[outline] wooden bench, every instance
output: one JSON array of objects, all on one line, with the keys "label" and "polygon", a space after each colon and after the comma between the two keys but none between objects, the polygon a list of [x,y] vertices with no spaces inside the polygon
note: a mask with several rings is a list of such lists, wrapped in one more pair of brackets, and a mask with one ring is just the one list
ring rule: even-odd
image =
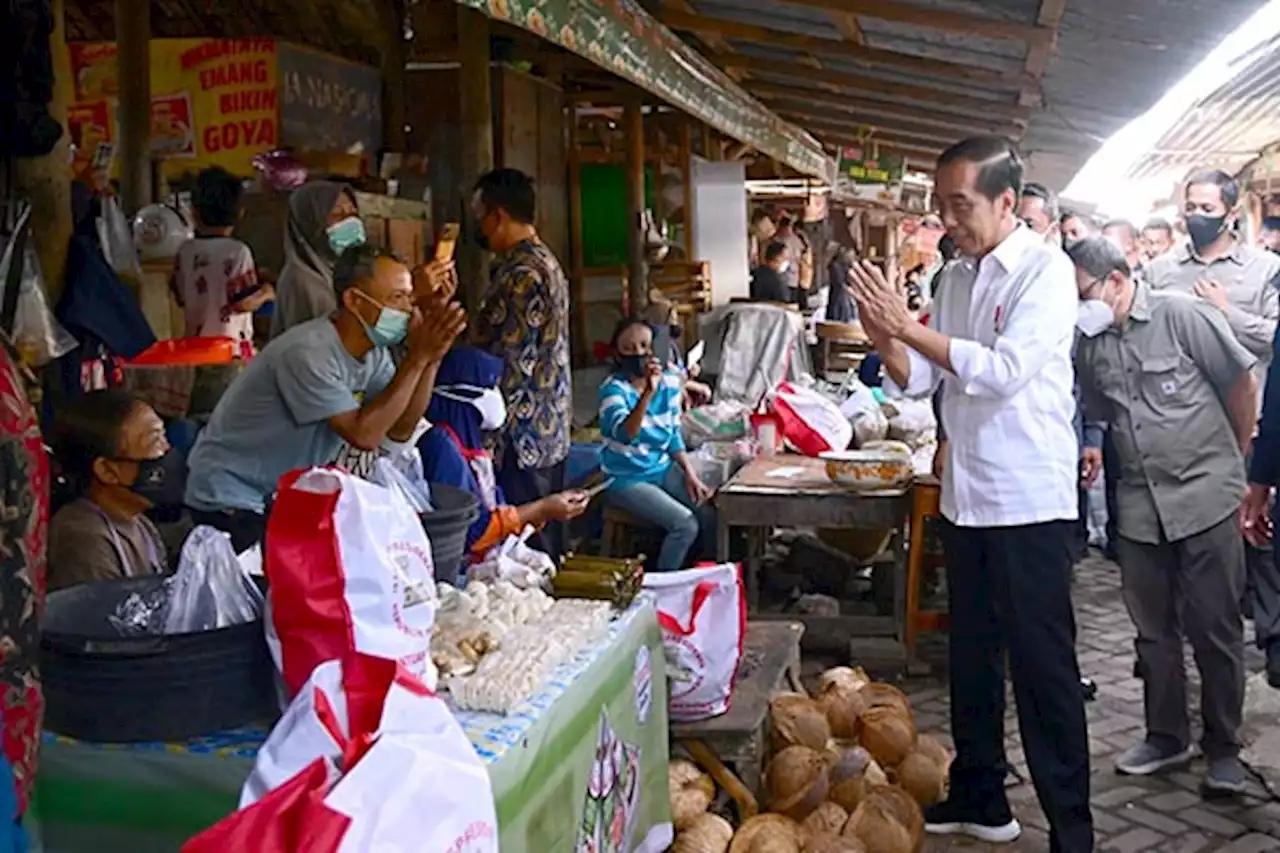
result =
[{"label": "wooden bench", "polygon": [[671,723],[671,735],[689,754],[738,804],[742,820],[752,816],[760,810],[754,794],[760,790],[769,739],[769,704],[772,697],[782,691],[804,692],[800,682],[800,642],[805,627],[799,622],[754,621],[748,623],[742,656],[729,711],[717,717],[692,723]]}]

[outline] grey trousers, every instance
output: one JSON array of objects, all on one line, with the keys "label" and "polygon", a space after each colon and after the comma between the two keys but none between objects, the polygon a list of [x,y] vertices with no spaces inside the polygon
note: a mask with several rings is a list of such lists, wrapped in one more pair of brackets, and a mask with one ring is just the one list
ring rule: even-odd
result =
[{"label": "grey trousers", "polygon": [[1243,628],[1240,604],[1245,581],[1245,561],[1243,545],[1234,513],[1212,528],[1183,540],[1152,545],[1120,537],[1117,542],[1124,600],[1138,635],[1136,645],[1139,674],[1144,683],[1144,702],[1148,739],[1170,750],[1190,745],[1187,680],[1184,666],[1183,637],[1190,643],[1202,681],[1203,751],[1209,759],[1234,756],[1239,753],[1244,693]]}]

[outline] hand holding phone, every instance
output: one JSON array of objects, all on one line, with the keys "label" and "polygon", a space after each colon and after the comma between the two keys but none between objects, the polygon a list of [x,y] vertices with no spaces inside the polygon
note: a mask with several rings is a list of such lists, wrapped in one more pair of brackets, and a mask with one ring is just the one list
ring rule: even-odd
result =
[{"label": "hand holding phone", "polygon": [[434,257],[437,262],[450,262],[454,257],[460,230],[459,223],[449,222],[443,226],[439,239],[436,245]]}]

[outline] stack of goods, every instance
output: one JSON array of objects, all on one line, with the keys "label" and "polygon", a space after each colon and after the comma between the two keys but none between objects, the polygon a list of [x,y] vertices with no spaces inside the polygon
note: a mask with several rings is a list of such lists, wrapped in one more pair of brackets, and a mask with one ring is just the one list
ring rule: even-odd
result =
[{"label": "stack of goods", "polygon": [[538,689],[557,667],[569,662],[578,652],[601,641],[612,613],[608,603],[575,599],[554,600],[539,589],[521,589],[503,580],[492,584],[472,582],[462,591],[444,583],[437,586],[442,609],[437,613],[431,644],[432,659],[457,709],[507,714]]},{"label": "stack of goods", "polygon": [[574,598],[606,601],[619,610],[629,607],[641,590],[644,575],[643,568],[643,558],[620,559],[571,554],[564,559],[561,569],[555,576],[553,584],[553,595],[558,599]]},{"label": "stack of goods", "polygon": [[923,807],[943,799],[951,755],[935,738],[917,734],[910,700],[895,687],[870,681],[862,671],[843,667],[824,672],[816,699],[796,694],[779,694],[771,704],[774,754],[766,769],[763,796],[768,812],[748,819],[731,835],[727,823],[697,807],[715,796],[711,780],[675,761],[672,765],[671,790],[676,853],[919,853],[924,841]]}]

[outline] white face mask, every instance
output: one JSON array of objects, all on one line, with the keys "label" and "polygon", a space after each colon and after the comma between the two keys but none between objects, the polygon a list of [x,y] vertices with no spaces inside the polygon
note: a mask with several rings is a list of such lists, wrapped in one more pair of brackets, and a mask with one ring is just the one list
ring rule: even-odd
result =
[{"label": "white face mask", "polygon": [[1090,299],[1079,303],[1076,327],[1084,336],[1092,338],[1104,332],[1114,324],[1115,314],[1111,306],[1099,299]]},{"label": "white face mask", "polygon": [[790,261],[783,261],[778,268],[778,272],[785,274],[790,268]]},{"label": "white face mask", "polygon": [[[500,391],[496,388],[480,388],[473,385],[458,385],[436,388],[433,393],[445,398],[473,406],[481,416],[481,429],[488,431],[499,429],[506,423],[507,415],[505,401]],[[456,393],[462,391],[477,393],[476,395]]]}]

